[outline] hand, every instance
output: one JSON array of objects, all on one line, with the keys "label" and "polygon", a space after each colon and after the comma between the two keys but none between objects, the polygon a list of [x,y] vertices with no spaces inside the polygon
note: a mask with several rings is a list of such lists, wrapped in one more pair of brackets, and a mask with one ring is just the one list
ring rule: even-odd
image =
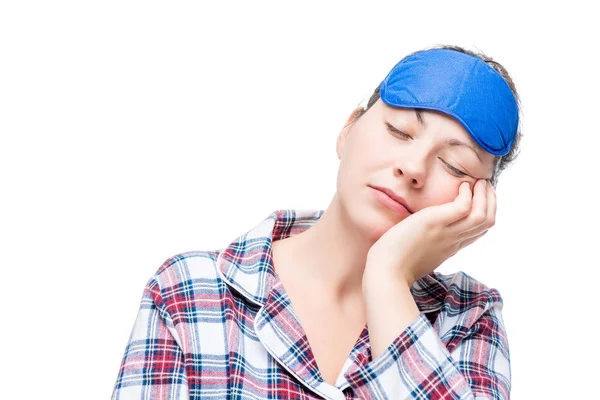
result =
[{"label": "hand", "polygon": [[405,218],[386,232],[373,244],[368,253],[363,280],[363,292],[370,282],[388,282],[393,279],[412,286],[415,281],[432,272],[447,259],[482,236],[495,224],[496,204],[495,190],[487,180],[478,180],[474,186],[473,196],[468,182],[463,182],[459,188],[459,194],[453,202],[425,208]]}]

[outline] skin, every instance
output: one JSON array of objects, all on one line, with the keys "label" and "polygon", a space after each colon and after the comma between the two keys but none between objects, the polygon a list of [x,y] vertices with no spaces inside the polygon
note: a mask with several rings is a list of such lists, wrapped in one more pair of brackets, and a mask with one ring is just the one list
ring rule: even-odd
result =
[{"label": "skin", "polygon": [[[448,258],[486,233],[494,224],[496,208],[495,192],[487,180],[491,177],[494,157],[476,144],[462,125],[451,117],[436,111],[423,111],[424,126],[420,124],[414,110],[391,107],[379,100],[357,120],[359,108],[353,112],[337,138],[336,149],[340,163],[337,180],[337,191],[321,218],[309,230],[272,244],[277,254],[276,270],[293,292],[302,293],[302,309],[337,315],[338,319],[347,317],[356,329],[368,322],[373,359],[381,354],[404,329],[420,314],[409,289],[417,279],[431,272]],[[407,201],[414,214],[405,217],[382,205],[375,199],[370,185],[384,186],[392,189]],[[460,140],[475,147],[479,156],[465,146],[446,147],[442,142],[447,137]],[[459,177],[447,164],[468,174]],[[403,133],[395,132],[387,123]]]}]

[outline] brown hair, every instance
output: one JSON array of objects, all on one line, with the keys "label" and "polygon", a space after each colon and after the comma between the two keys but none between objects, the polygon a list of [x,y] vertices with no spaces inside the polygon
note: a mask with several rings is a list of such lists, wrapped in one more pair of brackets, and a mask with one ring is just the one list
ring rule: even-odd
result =
[{"label": "brown hair", "polygon": [[[513,93],[518,105],[519,121],[516,136],[511,148],[507,154],[503,156],[495,156],[494,161],[494,166],[492,176],[489,181],[495,189],[497,186],[498,178],[502,171],[514,162],[520,152],[519,147],[521,138],[522,110],[521,102],[514,83],[507,71],[502,65],[480,51],[476,52],[464,49],[461,47],[453,45],[435,45],[435,46],[421,50],[416,51],[406,56],[406,58],[420,51],[432,49],[448,49],[457,51],[477,57],[485,62],[499,73],[507,83]],[[369,98],[366,109],[358,109],[354,120],[359,119],[380,97],[379,88],[379,84]]]}]

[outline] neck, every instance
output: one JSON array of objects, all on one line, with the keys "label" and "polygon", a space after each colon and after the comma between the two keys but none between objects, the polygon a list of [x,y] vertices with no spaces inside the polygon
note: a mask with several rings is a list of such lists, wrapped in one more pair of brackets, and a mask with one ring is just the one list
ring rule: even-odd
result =
[{"label": "neck", "polygon": [[278,249],[278,259],[276,269],[278,273],[293,277],[297,285],[310,285],[317,292],[325,296],[323,300],[331,304],[343,304],[354,305],[358,299],[362,299],[362,278],[369,249],[376,239],[370,238],[359,230],[334,196],[333,200],[318,221],[304,232],[274,243],[274,249]]}]

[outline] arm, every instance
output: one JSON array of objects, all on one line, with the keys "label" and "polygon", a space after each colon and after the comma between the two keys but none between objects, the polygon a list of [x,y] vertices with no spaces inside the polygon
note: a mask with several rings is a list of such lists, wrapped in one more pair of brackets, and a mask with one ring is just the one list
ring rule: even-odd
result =
[{"label": "arm", "polygon": [[501,314],[502,300],[496,291],[482,307],[473,307],[458,315],[451,315],[443,308],[438,318],[444,320],[445,327],[444,344],[425,315],[418,312],[407,285],[404,290],[396,286],[393,292],[380,285],[376,294],[371,294],[370,301],[379,295],[378,307],[368,308],[367,314],[373,361],[346,376],[354,390],[363,398],[384,399],[510,399],[510,377],[509,348]]},{"label": "arm", "polygon": [[158,283],[152,278],[145,287],[139,311],[124,354],[112,396],[112,400],[136,400],[149,398],[156,399],[189,399],[186,373],[184,366],[184,356],[180,346],[179,337],[173,326],[173,322],[165,307]]}]

